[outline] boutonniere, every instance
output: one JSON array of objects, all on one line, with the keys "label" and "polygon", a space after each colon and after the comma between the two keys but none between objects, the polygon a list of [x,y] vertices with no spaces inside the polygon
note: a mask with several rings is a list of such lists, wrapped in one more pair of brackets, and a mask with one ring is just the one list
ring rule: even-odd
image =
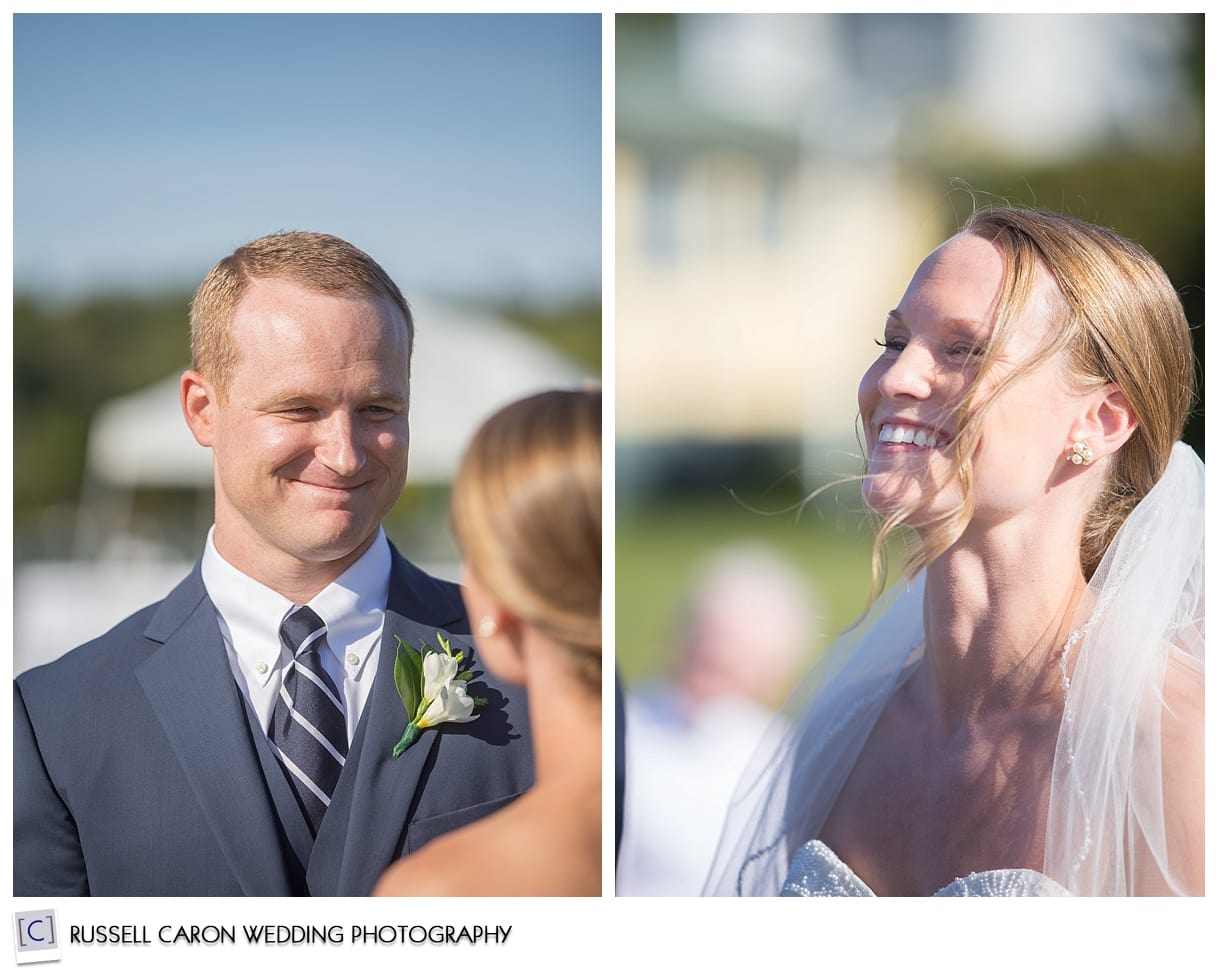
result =
[{"label": "boutonniere", "polygon": [[437,632],[440,650],[425,644],[420,648],[411,647],[399,635],[394,671],[395,683],[409,720],[402,736],[392,750],[393,757],[399,757],[416,739],[422,730],[447,722],[469,722],[479,717],[473,709],[487,705],[487,698],[468,695],[466,684],[475,675],[472,669],[460,670],[465,655],[460,650],[454,654],[448,640]]}]

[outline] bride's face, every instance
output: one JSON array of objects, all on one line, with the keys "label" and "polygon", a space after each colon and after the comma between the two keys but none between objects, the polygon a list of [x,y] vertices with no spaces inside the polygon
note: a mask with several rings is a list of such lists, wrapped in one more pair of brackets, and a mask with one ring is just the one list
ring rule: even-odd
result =
[{"label": "bride's face", "polygon": [[[1004,266],[1000,252],[992,243],[977,236],[960,235],[943,244],[921,264],[900,302],[886,320],[882,352],[860,381],[859,400],[868,453],[864,498],[871,507],[884,514],[919,507],[922,499],[934,493],[934,501],[924,508],[931,516],[957,509],[963,496],[951,461],[963,397],[974,382],[990,335],[1001,289]],[[1026,371],[1004,389],[983,417],[979,443],[974,456],[974,523],[1010,515],[1033,506],[1046,492],[1054,470],[1060,467],[1079,399],[1067,374],[1062,355],[1057,353],[1033,368],[1028,366],[1049,337],[1056,289],[1044,270],[1020,316],[1011,322],[1003,348],[986,375],[975,402],[985,401],[986,391],[1023,367]]]}]

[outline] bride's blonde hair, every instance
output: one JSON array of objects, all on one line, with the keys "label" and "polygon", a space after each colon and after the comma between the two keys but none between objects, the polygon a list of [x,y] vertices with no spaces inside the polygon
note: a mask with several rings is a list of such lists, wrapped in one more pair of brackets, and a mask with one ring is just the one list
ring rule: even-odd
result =
[{"label": "bride's blonde hair", "polygon": [[544,392],[506,406],[481,425],[467,448],[454,481],[451,508],[451,525],[467,567],[508,609],[547,634],[566,648],[582,681],[599,693],[601,660],[601,391],[595,390]]},{"label": "bride's blonde hair", "polygon": [[[1160,266],[1142,247],[1112,231],[1067,215],[1039,210],[997,206],[977,210],[959,231],[993,242],[1003,255],[1004,271],[993,330],[980,361],[973,384],[960,403],[951,472],[961,483],[962,498],[958,507],[930,520],[928,511],[935,494],[883,520],[873,548],[873,582],[876,590],[883,585],[883,551],[894,529],[907,521],[918,520],[920,541],[905,558],[904,571],[910,578],[954,544],[971,519],[973,508],[973,458],[980,435],[982,417],[1008,385],[1062,351],[1070,372],[1082,390],[1114,383],[1125,394],[1139,426],[1111,460],[1103,486],[1085,517],[1080,557],[1083,574],[1089,579],[1121,524],[1162,474],[1192,406],[1195,384],[1193,356],[1188,324],[1176,291]],[[1011,326],[1027,306],[1042,268],[1056,286],[1047,308],[1052,316],[1051,336],[1045,346],[1019,370],[986,388],[985,381],[1006,344]]]}]

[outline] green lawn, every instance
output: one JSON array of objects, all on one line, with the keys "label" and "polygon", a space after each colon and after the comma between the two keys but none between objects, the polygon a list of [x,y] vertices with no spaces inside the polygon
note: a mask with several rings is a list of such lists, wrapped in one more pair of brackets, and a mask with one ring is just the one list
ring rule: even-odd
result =
[{"label": "green lawn", "polygon": [[809,508],[800,516],[794,510],[778,514],[764,514],[746,509],[727,493],[631,509],[619,505],[616,516],[616,655],[619,668],[628,683],[662,670],[677,610],[692,572],[704,557],[725,544],[748,541],[767,544],[793,561],[806,575],[823,608],[820,645],[828,642],[857,616],[865,605],[870,582],[871,527],[858,513],[828,504],[827,509]]}]

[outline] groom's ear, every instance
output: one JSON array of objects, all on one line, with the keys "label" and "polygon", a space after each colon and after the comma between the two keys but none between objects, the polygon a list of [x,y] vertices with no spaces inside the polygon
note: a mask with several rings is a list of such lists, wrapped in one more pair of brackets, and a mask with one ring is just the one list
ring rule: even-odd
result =
[{"label": "groom's ear", "polygon": [[182,375],[180,382],[180,402],[184,417],[195,439],[201,446],[210,447],[214,444],[214,429],[218,399],[216,389],[198,371],[189,370]]}]

